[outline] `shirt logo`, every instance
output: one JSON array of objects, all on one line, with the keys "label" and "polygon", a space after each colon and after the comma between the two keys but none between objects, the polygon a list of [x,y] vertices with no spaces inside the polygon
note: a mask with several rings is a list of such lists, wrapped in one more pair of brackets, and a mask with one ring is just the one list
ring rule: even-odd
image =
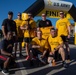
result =
[{"label": "shirt logo", "polygon": [[49,25],[49,22],[46,22],[47,25]]}]

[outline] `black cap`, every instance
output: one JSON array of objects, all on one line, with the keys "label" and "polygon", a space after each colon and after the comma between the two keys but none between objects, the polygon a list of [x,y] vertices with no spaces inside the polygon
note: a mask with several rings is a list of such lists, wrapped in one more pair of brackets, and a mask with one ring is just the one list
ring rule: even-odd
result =
[{"label": "black cap", "polygon": [[14,12],[10,11],[9,10],[8,15],[13,15],[13,13]]}]

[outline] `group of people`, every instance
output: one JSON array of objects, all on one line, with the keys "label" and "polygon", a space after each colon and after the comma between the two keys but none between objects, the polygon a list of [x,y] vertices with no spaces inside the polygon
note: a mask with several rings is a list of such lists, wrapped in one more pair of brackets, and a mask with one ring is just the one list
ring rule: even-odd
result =
[{"label": "group of people", "polygon": [[[22,43],[24,39],[25,44],[26,45],[24,45],[27,56],[25,59],[26,60],[32,60],[37,58],[44,64],[49,63],[49,64],[54,66],[55,64],[56,66],[56,62],[57,56],[59,59],[58,55],[61,55],[62,61],[62,63],[63,67],[67,67],[67,65],[65,61],[66,60],[70,60],[70,51],[68,43],[70,36],[70,25],[71,25],[68,19],[63,16],[65,15],[63,11],[61,11],[59,12],[60,18],[56,23],[56,27],[55,29],[52,25],[52,22],[50,20],[46,19],[46,17],[47,15],[43,13],[41,16],[42,16],[42,20],[39,22],[38,27],[37,27],[36,23],[33,18],[33,14],[29,13],[26,14],[27,16],[25,20],[23,21],[21,18],[21,13],[19,12],[17,16],[17,19],[13,20],[13,13],[14,12],[10,11],[8,13],[8,18],[3,20],[2,26],[2,30],[4,37],[4,38],[0,43],[0,60],[4,62],[2,62],[1,61],[0,66],[2,70],[3,75],[4,74],[9,73],[8,69],[10,64],[14,65],[15,64],[16,52],[18,48],[20,52],[19,55],[21,58],[22,54]],[[44,60],[46,57],[47,62]],[[64,44],[65,46],[67,48],[64,48]],[[13,55],[13,51],[14,49],[14,53]],[[67,55],[66,53],[67,51]]]}]

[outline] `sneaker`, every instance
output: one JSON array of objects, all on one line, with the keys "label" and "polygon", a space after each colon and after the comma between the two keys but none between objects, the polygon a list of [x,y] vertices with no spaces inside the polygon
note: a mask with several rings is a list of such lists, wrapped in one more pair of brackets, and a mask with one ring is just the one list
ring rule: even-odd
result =
[{"label": "sneaker", "polygon": [[27,56],[25,60],[29,60],[30,58],[30,56]]},{"label": "sneaker", "polygon": [[68,55],[67,58],[67,60],[70,60],[70,55]]},{"label": "sneaker", "polygon": [[2,73],[5,75],[9,75],[9,74],[8,70],[2,70]]},{"label": "sneaker", "polygon": [[68,66],[64,60],[63,63],[64,64],[62,64],[64,68],[67,68]]},{"label": "sneaker", "polygon": [[52,60],[49,61],[49,65],[51,68],[52,64]]}]

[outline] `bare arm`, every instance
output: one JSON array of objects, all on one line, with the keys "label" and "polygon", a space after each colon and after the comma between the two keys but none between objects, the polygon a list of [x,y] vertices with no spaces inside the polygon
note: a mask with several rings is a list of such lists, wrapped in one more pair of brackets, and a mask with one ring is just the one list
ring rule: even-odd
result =
[{"label": "bare arm", "polygon": [[25,30],[29,29],[28,28],[28,25],[24,26],[21,26],[20,29]]},{"label": "bare arm", "polygon": [[1,50],[1,54],[8,55],[6,56],[11,56],[11,53],[9,53],[3,50]]},{"label": "bare arm", "polygon": [[38,45],[32,45],[32,48],[40,48],[40,46]]},{"label": "bare arm", "polygon": [[46,49],[43,53],[42,57],[44,57],[47,52],[47,51]]},{"label": "bare arm", "polygon": [[69,36],[71,32],[71,27],[69,25],[68,27],[68,32]]},{"label": "bare arm", "polygon": [[2,31],[5,38],[6,35],[5,30],[5,26],[2,26]]}]

